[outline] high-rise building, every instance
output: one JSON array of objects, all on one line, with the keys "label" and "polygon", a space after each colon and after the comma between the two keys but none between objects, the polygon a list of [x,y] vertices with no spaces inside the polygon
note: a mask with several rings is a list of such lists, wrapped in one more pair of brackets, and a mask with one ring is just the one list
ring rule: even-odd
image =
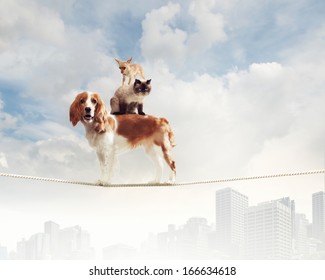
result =
[{"label": "high-rise building", "polygon": [[3,260],[7,259],[8,255],[7,250],[7,248],[3,246],[2,247],[0,243],[0,260]]},{"label": "high-rise building", "polygon": [[313,233],[313,237],[314,237],[324,242],[325,242],[325,194],[323,191],[315,193],[312,196],[312,222],[313,228],[312,226]]},{"label": "high-rise building", "polygon": [[52,259],[57,259],[58,257],[58,248],[59,240],[60,226],[57,224],[51,221],[48,221],[44,223],[44,232],[48,239],[49,245],[49,254]]},{"label": "high-rise building", "polygon": [[177,241],[179,248],[183,255],[182,257],[186,259],[187,258],[195,257],[199,259],[209,255],[209,233],[211,232],[211,228],[208,224],[207,220],[205,218],[197,217],[193,217],[188,220],[181,230],[178,231],[178,239]]},{"label": "high-rise building", "polygon": [[23,260],[35,260],[48,259],[50,255],[49,250],[49,241],[48,236],[43,233],[36,233],[31,236],[28,240],[24,239],[17,243],[17,252],[16,259]]},{"label": "high-rise building", "polygon": [[309,222],[305,214],[300,214],[296,213],[295,216],[295,225],[294,246],[295,254],[299,257],[303,257],[308,255],[309,253],[309,245],[308,230]]},{"label": "high-rise building", "polygon": [[216,242],[217,250],[220,250],[226,253],[226,254],[239,256],[242,251],[244,244],[245,225],[244,222],[245,212],[248,206],[248,197],[242,194],[237,191],[230,188],[226,188],[220,190],[216,192]]},{"label": "high-rise building", "polygon": [[292,208],[290,198],[286,198],[268,202],[264,202],[248,208],[245,217],[245,246],[247,258],[254,259],[290,259],[292,255],[292,227],[291,210]]},{"label": "high-rise building", "polygon": [[90,237],[89,233],[85,231],[79,226],[72,226],[74,227],[65,228],[60,230],[59,237],[59,252],[60,256],[64,259],[90,259],[93,257],[94,253],[90,245]]},{"label": "high-rise building", "polygon": [[60,226],[54,222],[50,221],[48,221],[44,223],[44,233],[50,235],[50,236],[54,236],[57,235],[60,230]]}]

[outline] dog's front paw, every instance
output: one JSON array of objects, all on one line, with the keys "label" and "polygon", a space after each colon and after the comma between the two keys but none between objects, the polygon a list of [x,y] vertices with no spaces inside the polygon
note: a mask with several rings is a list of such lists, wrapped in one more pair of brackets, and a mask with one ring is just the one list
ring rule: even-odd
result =
[{"label": "dog's front paw", "polygon": [[98,180],[94,183],[99,186],[107,186],[111,184],[111,182],[106,180]]},{"label": "dog's front paw", "polygon": [[175,184],[175,180],[169,180],[165,182],[167,183],[166,184],[170,185],[174,185]]},{"label": "dog's front paw", "polygon": [[151,185],[156,185],[160,184],[160,181],[158,180],[154,180],[150,181],[146,184]]},{"label": "dog's front paw", "polygon": [[175,172],[171,172],[171,173],[167,182],[169,184],[175,184],[176,178],[176,173]]}]

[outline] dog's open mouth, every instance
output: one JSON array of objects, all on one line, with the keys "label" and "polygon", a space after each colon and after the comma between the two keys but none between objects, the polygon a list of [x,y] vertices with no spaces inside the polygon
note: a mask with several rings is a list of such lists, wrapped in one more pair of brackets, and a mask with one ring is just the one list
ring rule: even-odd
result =
[{"label": "dog's open mouth", "polygon": [[83,117],[84,119],[84,120],[88,122],[92,121],[94,117],[89,114],[87,114]]}]

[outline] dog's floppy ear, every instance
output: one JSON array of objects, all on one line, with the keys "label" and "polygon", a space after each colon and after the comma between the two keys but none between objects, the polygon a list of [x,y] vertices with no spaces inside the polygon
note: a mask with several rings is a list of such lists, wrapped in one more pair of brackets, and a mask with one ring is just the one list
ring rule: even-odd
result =
[{"label": "dog's floppy ear", "polygon": [[70,121],[74,127],[80,120],[80,116],[79,105],[79,95],[78,95],[73,102],[70,107]]},{"label": "dog's floppy ear", "polygon": [[127,61],[127,63],[130,63],[132,60],[132,55]]},{"label": "dog's floppy ear", "polygon": [[107,111],[104,103],[100,96],[98,94],[94,94],[94,96],[97,100],[97,103],[95,111],[95,129],[97,133],[101,133],[106,132],[107,129],[108,113]]}]

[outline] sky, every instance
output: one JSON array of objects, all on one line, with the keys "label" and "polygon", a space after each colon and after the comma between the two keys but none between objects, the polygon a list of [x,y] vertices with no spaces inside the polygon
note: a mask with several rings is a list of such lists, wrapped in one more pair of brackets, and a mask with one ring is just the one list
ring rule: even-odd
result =
[{"label": "sky", "polygon": [[[99,92],[107,104],[122,80],[115,58],[126,60],[132,56],[134,62],[142,64],[146,78],[152,79],[152,91],[145,101],[144,109],[146,113],[167,118],[174,131],[177,145],[173,152],[177,166],[177,182],[324,169],[325,124],[325,83],[325,4],[323,0],[205,1],[137,1],[136,5],[131,1],[96,1],[2,0],[0,7],[0,172],[92,182],[99,178],[99,169],[95,153],[88,146],[82,125],[73,128],[69,121],[69,107],[78,92],[86,90]],[[311,194],[324,189],[325,179],[323,175],[312,176],[173,188],[108,189],[20,180],[0,177],[0,244],[15,250],[16,242],[42,230],[44,221],[52,220],[64,227],[79,224],[91,234],[95,248],[116,243],[135,245],[144,240],[149,232],[155,233],[166,230],[169,223],[184,224],[188,218],[195,216],[206,217],[210,223],[214,223],[214,191],[229,186],[248,196],[250,206],[263,201],[289,196],[296,201],[297,212],[305,213],[311,221]],[[113,182],[126,183],[151,181],[154,167],[141,149],[121,156],[118,170]]]}]

